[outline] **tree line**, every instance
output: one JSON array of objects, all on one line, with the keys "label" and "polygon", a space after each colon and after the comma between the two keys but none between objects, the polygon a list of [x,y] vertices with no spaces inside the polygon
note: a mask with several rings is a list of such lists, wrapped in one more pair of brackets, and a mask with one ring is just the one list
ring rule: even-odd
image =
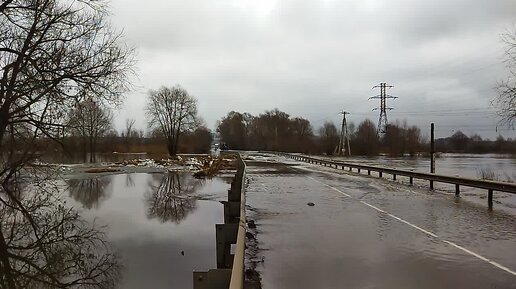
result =
[{"label": "tree line", "polygon": [[493,153],[516,154],[516,139],[509,138],[505,139],[501,134],[494,140],[484,139],[477,134],[474,134],[468,137],[462,131],[458,131],[449,137],[437,139],[435,143],[436,150],[440,152],[451,153]]},{"label": "tree line", "polygon": [[[244,150],[253,150],[299,152],[331,155],[337,153],[340,140],[340,130],[331,122],[326,122],[315,132],[309,120],[301,117],[292,117],[287,113],[274,109],[255,116],[245,113],[231,111],[217,123],[217,129],[222,145],[231,149]],[[355,155],[375,155],[382,151],[392,155],[415,154],[421,151],[426,144],[425,140],[421,135],[421,130],[414,126],[408,126],[406,122],[387,125],[385,136],[381,137],[377,135],[375,124],[370,120],[366,119],[357,126],[353,123],[348,124],[351,152]]]},{"label": "tree line", "polygon": [[[232,111],[218,121],[216,130],[220,138],[221,146],[237,150],[250,150],[296,152],[332,155],[339,153],[340,131],[334,123],[326,122],[315,131],[309,120],[301,117],[292,117],[287,113],[274,108],[256,116],[246,113]],[[425,154],[429,151],[430,141],[427,136],[423,136],[419,127],[409,124],[405,121],[396,121],[387,125],[383,134],[378,135],[375,123],[368,118],[356,125],[352,122],[348,124],[348,130],[351,155],[375,156],[381,153],[391,156],[402,156],[407,155],[414,156],[421,153]],[[436,149],[440,152],[488,153],[516,153],[516,140],[505,139],[500,134],[495,141],[483,139],[476,134],[469,137],[459,131],[449,137],[436,139]]]}]

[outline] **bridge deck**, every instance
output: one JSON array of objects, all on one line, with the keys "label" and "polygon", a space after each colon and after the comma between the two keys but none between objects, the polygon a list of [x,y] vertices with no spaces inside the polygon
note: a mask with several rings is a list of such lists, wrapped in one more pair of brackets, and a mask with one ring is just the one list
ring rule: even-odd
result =
[{"label": "bridge deck", "polygon": [[320,167],[272,156],[262,159],[259,155],[254,155],[255,160],[247,161],[249,182],[247,193],[248,217],[256,220],[257,228],[256,236],[259,249],[255,259],[259,261],[256,269],[261,274],[263,288],[484,288],[516,288],[516,217],[495,211],[491,212],[484,206],[466,202],[458,198],[366,176],[358,176],[341,171],[324,170]]}]

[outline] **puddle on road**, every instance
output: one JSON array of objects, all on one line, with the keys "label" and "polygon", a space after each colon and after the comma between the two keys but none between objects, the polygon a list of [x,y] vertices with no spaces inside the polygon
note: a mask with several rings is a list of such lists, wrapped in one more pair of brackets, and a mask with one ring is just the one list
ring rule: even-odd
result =
[{"label": "puddle on road", "polygon": [[112,175],[89,179],[77,179],[67,180],[69,198],[77,207],[82,208],[81,214],[88,219],[107,226],[108,241],[118,250],[122,258],[124,269],[118,288],[192,288],[192,270],[203,270],[216,267],[215,232],[214,223],[223,223],[223,206],[218,201],[223,200],[230,185],[231,178],[216,177],[210,180],[199,180],[186,173],[168,174],[151,174],[135,173],[131,174]]},{"label": "puddle on road", "polygon": [[300,170],[296,169],[297,164],[288,164],[276,162],[266,161],[260,161],[253,160],[249,161],[246,161],[247,169],[247,173],[258,174],[272,175],[287,174],[304,174],[307,172]]}]

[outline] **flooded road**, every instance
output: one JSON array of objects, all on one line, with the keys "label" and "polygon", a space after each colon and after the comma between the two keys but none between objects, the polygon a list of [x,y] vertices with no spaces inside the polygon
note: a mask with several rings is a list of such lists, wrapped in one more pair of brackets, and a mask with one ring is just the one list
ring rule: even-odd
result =
[{"label": "flooded road", "polygon": [[516,217],[503,211],[488,211],[487,206],[426,189],[402,185],[383,179],[358,175],[330,169],[324,170],[318,166],[266,155],[251,155],[247,161],[249,182],[247,192],[248,218],[257,221],[256,235],[258,252],[254,259],[265,289],[274,288],[516,288]]},{"label": "flooded road", "polygon": [[223,206],[218,202],[224,198],[229,187],[230,178],[221,177],[208,180],[200,180],[192,178],[190,173],[160,174],[135,173],[103,176],[95,178],[67,180],[68,194],[74,205],[82,209],[81,214],[88,219],[106,226],[107,239],[119,253],[124,267],[118,288],[128,289],[137,288],[192,288],[192,270],[201,270],[216,267],[215,234],[215,223],[223,223]]}]

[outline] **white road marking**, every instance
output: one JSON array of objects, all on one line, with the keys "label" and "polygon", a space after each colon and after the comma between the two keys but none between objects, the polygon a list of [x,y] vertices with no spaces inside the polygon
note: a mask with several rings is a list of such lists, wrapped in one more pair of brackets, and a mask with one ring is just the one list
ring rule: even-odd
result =
[{"label": "white road marking", "polygon": [[[475,252],[461,246],[451,241],[444,239],[433,233],[394,215],[364,201],[355,199],[350,195],[337,188],[325,183],[310,176],[306,176],[309,178],[325,186],[330,188],[339,193],[351,199],[356,200],[365,205],[379,212],[383,213],[396,220],[412,227],[424,233],[429,236],[433,237],[460,250],[466,253],[490,264],[512,275],[516,276],[516,272],[502,265],[479,254]],[[299,170],[300,169],[291,168],[295,170]]]}]

